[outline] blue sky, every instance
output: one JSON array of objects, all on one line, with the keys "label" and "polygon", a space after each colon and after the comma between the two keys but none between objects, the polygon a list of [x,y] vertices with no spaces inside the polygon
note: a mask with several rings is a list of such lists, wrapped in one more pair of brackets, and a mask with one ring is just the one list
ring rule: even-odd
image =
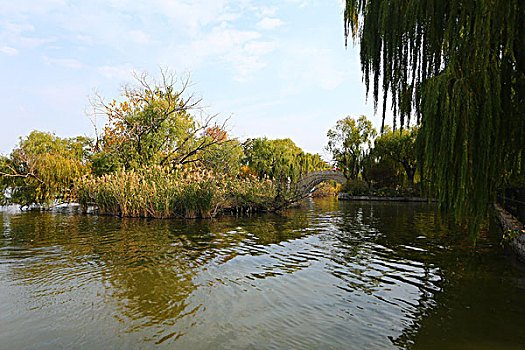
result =
[{"label": "blue sky", "polygon": [[189,72],[193,83],[192,91],[201,96],[209,113],[219,113],[222,118],[229,118],[230,134],[242,140],[249,137],[290,138],[300,147],[309,152],[323,154],[328,129],[346,115],[357,116],[364,114],[378,127],[380,116],[374,116],[371,100],[367,103],[359,64],[358,49],[351,44],[345,49],[343,31],[343,2],[339,0],[161,0],[139,1],[107,0],[74,1],[64,0],[0,0],[0,154],[8,154],[21,137],[35,129],[55,132],[59,136],[67,137],[79,135],[94,136],[93,126],[86,114],[89,109],[89,98],[95,91],[109,99],[118,98],[122,84],[132,81],[131,71],[145,71],[157,76],[160,67],[168,67],[181,75]]}]

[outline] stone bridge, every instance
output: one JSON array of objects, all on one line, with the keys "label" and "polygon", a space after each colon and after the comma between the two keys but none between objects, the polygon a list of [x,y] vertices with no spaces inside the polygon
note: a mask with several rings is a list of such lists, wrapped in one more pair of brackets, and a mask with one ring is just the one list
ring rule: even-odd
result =
[{"label": "stone bridge", "polygon": [[343,173],[339,171],[330,170],[328,171],[319,171],[311,172],[307,174],[300,178],[296,185],[296,190],[303,198],[310,194],[321,182],[328,180],[332,180],[337,182],[343,185],[347,180]]}]

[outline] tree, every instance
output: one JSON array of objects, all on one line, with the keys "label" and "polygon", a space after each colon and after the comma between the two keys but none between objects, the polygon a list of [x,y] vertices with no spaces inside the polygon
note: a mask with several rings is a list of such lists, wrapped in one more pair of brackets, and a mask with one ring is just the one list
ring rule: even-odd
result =
[{"label": "tree", "polygon": [[323,160],[319,154],[313,154],[305,152],[301,152],[297,157],[296,161],[298,166],[301,170],[301,175],[306,174],[310,172],[317,171],[326,170],[330,168],[329,164]]},{"label": "tree", "polygon": [[244,167],[243,172],[247,174],[254,174],[261,179],[267,178],[273,181],[277,186],[277,195],[275,199],[281,206],[291,202],[299,196],[294,185],[304,174],[312,171],[326,169],[328,166],[321,158],[318,154],[314,155],[304,152],[289,138],[272,140],[264,138],[249,139],[243,143],[244,151]]},{"label": "tree", "polygon": [[346,37],[350,34],[360,45],[361,66],[368,92],[372,84],[374,101],[377,106],[381,86],[384,124],[387,97],[391,95],[395,121],[399,118],[401,126],[408,125],[413,114],[421,124],[422,154],[420,167],[424,177],[429,180],[444,209],[452,210],[457,220],[468,221],[474,234],[487,213],[489,205],[494,200],[495,190],[508,173],[525,171],[524,153],[525,147],[525,2],[518,0],[467,0],[463,1],[419,0],[346,0],[344,19]]},{"label": "tree", "polygon": [[242,144],[236,139],[228,139],[222,140],[228,142],[220,142],[213,144],[208,147],[201,150],[199,158],[201,163],[208,169],[212,169],[219,173],[238,174],[240,170],[242,160],[244,156]]},{"label": "tree", "polygon": [[107,117],[108,121],[101,136],[97,136],[97,145],[93,159],[96,174],[108,173],[121,167],[130,168],[140,168],[153,165],[185,164],[209,161],[213,152],[224,153],[220,146],[226,146],[231,142],[225,130],[225,123],[217,124],[215,115],[205,116],[198,122],[191,112],[203,112],[199,105],[201,100],[188,93],[189,79],[179,79],[167,70],[161,70],[161,79],[157,81],[146,74],[135,75],[136,85],[127,85],[123,89],[121,102],[114,100],[107,103],[99,96],[93,101],[94,111]]},{"label": "tree", "polygon": [[383,134],[375,140],[374,149],[375,154],[381,157],[386,157],[400,164],[405,171],[409,183],[414,184],[414,177],[417,166],[416,140],[418,131],[418,127],[413,127],[408,129],[394,131],[389,128],[386,128]]},{"label": "tree", "polygon": [[264,138],[248,139],[244,144],[244,163],[260,178],[266,177],[273,180],[294,182],[300,178],[300,176],[312,171],[326,169],[327,165],[318,154],[315,155],[305,152],[300,148],[289,138],[285,139],[268,140],[265,136]]},{"label": "tree", "polygon": [[89,168],[87,161],[87,155],[90,139],[79,137],[67,139],[60,138],[50,133],[33,131],[25,139],[21,139],[18,147],[14,149],[9,157],[0,157],[0,195],[4,202],[28,206],[35,204],[48,208],[56,204],[71,200],[73,180],[87,173]]},{"label": "tree", "polygon": [[356,179],[360,171],[359,164],[364,152],[364,147],[367,146],[370,148],[372,139],[376,136],[376,132],[371,123],[363,114],[356,120],[349,116],[337,121],[335,128],[329,130],[327,134],[329,140],[326,148],[331,154],[338,167],[341,168],[347,179]]},{"label": "tree", "polygon": [[378,156],[376,154],[375,148],[373,148],[363,156],[361,163],[361,169],[362,167],[361,175],[363,179],[367,184],[369,189],[373,186],[384,188],[384,187],[395,188],[399,183],[399,172],[394,161],[391,158]]},{"label": "tree", "polygon": [[260,178],[266,177],[272,180],[286,179],[290,177],[295,178],[295,160],[299,153],[303,151],[295,145],[291,139],[284,139],[270,140],[265,137],[262,138],[248,139],[244,144],[244,163]]}]

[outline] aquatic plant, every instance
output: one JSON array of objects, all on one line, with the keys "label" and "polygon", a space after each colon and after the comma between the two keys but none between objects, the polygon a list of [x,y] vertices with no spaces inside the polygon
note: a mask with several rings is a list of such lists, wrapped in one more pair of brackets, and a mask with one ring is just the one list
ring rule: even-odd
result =
[{"label": "aquatic plant", "polygon": [[260,180],[250,176],[244,178],[226,174],[218,174],[205,168],[180,166],[166,167],[157,166],[136,170],[120,170],[116,172],[98,177],[91,175],[78,179],[75,187],[80,205],[85,211],[90,206],[95,206],[100,214],[104,214],[135,217],[151,217],[160,218],[181,217],[190,218],[203,217],[212,217],[223,211],[242,212],[248,212],[272,210],[277,207],[277,188],[271,180]]}]

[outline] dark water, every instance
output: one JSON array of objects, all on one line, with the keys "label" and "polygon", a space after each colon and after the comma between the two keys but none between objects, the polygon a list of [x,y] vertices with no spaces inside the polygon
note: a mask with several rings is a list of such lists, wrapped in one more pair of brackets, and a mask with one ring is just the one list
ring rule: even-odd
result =
[{"label": "dark water", "polygon": [[81,215],[74,208],[52,213],[0,211],[0,324],[0,349],[125,349],[164,348],[187,349],[378,349],[401,348],[428,349],[525,349],[525,266],[515,262],[500,247],[496,227],[483,233],[476,248],[460,234],[440,228],[435,206],[427,204],[337,202],[331,199],[309,202],[284,214],[197,221],[175,221],[113,218]]}]

